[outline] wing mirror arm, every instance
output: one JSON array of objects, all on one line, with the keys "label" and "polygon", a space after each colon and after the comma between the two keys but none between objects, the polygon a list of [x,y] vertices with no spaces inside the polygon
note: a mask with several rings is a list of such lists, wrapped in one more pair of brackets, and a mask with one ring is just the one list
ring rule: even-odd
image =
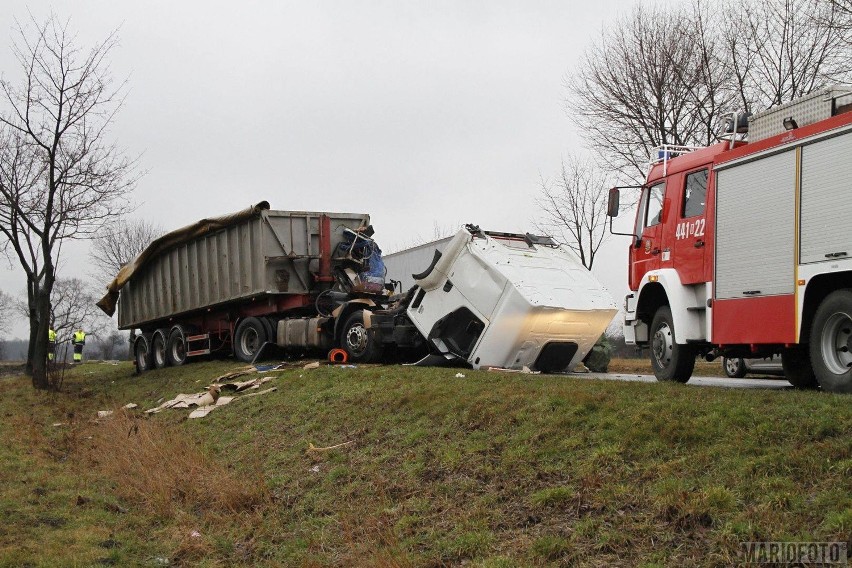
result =
[{"label": "wing mirror arm", "polygon": [[638,186],[620,186],[614,187],[609,190],[607,209],[607,215],[609,218],[609,230],[612,235],[629,236],[636,238],[637,242],[641,242],[641,239],[637,238],[633,233],[615,232],[612,226],[613,219],[619,215],[620,203],[620,189],[643,189],[645,185],[640,185]]}]

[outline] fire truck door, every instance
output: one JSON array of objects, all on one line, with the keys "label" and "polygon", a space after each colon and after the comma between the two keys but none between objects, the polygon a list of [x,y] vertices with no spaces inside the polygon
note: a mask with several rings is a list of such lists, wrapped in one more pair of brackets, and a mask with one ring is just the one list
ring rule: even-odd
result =
[{"label": "fire truck door", "polygon": [[705,168],[687,174],[680,179],[680,190],[679,209],[676,221],[673,251],[673,264],[683,284],[693,284],[706,281],[704,264],[706,247],[706,210],[708,179],[709,169]]},{"label": "fire truck door", "polygon": [[635,231],[637,238],[631,253],[632,260],[631,265],[630,283],[631,289],[637,289],[642,278],[648,271],[659,269],[662,250],[661,246],[663,206],[665,191],[665,183],[661,182],[644,190],[641,197],[637,217]]}]

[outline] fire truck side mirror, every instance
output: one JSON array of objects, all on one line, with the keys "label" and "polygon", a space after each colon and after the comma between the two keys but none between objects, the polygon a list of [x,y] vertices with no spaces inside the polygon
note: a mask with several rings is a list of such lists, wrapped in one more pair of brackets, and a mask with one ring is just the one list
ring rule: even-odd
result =
[{"label": "fire truck side mirror", "polygon": [[619,213],[619,208],[620,192],[618,188],[612,188],[609,190],[607,212],[607,216],[612,217],[617,217]]}]

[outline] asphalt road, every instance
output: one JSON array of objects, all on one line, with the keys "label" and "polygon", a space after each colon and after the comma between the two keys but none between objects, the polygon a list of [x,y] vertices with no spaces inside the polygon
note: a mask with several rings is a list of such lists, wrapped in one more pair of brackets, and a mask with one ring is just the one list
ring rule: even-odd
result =
[{"label": "asphalt road", "polygon": [[[724,377],[692,377],[687,384],[697,386],[705,387],[751,389],[793,389],[792,385],[783,379],[745,378],[740,379]],[[586,373],[582,374],[572,374],[573,377],[581,378],[641,382],[657,382],[656,378],[652,375],[641,375],[606,373]]]}]

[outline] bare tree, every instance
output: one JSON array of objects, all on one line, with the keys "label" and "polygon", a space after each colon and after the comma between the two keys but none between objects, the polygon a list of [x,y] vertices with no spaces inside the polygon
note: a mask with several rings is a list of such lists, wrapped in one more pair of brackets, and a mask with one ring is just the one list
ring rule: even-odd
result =
[{"label": "bare tree", "polygon": [[[832,7],[829,0],[747,0],[740,2],[694,0],[692,4],[654,7],[638,6],[631,15],[603,31],[599,40],[589,47],[575,72],[566,81],[569,93],[565,109],[584,135],[589,146],[598,152],[605,163],[628,180],[640,181],[646,173],[648,157],[656,146],[666,144],[703,146],[713,142],[721,116],[734,110],[757,111],[786,102],[830,83],[847,81],[850,77],[849,31],[843,28],[841,8]],[[710,18],[709,13],[737,14],[732,18]],[[833,0],[845,6],[850,0]]]},{"label": "bare tree", "polygon": [[8,332],[8,328],[10,323],[13,318],[14,306],[14,300],[12,296],[0,290],[0,333],[4,334]]},{"label": "bare tree", "polygon": [[682,145],[707,144],[712,140],[712,131],[722,109],[728,105],[731,94],[724,86],[720,43],[714,39],[713,30],[708,29],[701,5],[675,9],[637,7],[630,16],[617,21],[612,27],[604,30],[599,40],[587,49],[576,72],[566,80],[569,94],[565,109],[583,133],[589,145],[600,153],[609,166],[629,181],[644,177],[649,156],[654,147],[664,144]]},{"label": "bare tree", "polygon": [[52,16],[41,24],[32,19],[26,27],[18,24],[12,48],[24,76],[17,86],[4,77],[0,82],[0,97],[5,105],[0,114],[0,231],[17,258],[27,277],[27,298],[30,339],[27,367],[36,388],[50,388],[46,372],[47,336],[57,266],[65,239],[91,239],[105,222],[128,209],[127,195],[136,180],[134,173],[135,162],[108,140],[108,128],[121,105],[124,83],[114,83],[109,72],[107,58],[118,41],[114,32],[87,52],[77,46],[67,24]]},{"label": "bare tree", "polygon": [[94,240],[91,255],[94,266],[98,270],[97,278],[106,282],[111,281],[122,267],[131,261],[140,253],[154,240],[163,234],[163,229],[159,226],[144,220],[135,220],[123,218],[118,218],[107,227],[103,234]]},{"label": "bare tree", "polygon": [[608,234],[606,226],[607,217],[606,212],[609,181],[593,163],[572,156],[563,162],[560,173],[555,181],[542,180],[541,185],[540,196],[537,200],[542,212],[542,219],[536,223],[538,229],[564,244],[577,254],[584,266],[590,270],[593,266],[598,250]]},{"label": "bare tree", "polygon": [[753,112],[779,105],[809,93],[828,84],[848,81],[852,67],[852,55],[849,50],[849,31],[843,27],[842,0],[836,7],[822,0],[769,0],[760,2],[731,3],[726,6],[728,10],[736,9],[739,17],[731,19],[723,34],[731,63],[732,77],[736,80],[741,109]]}]

